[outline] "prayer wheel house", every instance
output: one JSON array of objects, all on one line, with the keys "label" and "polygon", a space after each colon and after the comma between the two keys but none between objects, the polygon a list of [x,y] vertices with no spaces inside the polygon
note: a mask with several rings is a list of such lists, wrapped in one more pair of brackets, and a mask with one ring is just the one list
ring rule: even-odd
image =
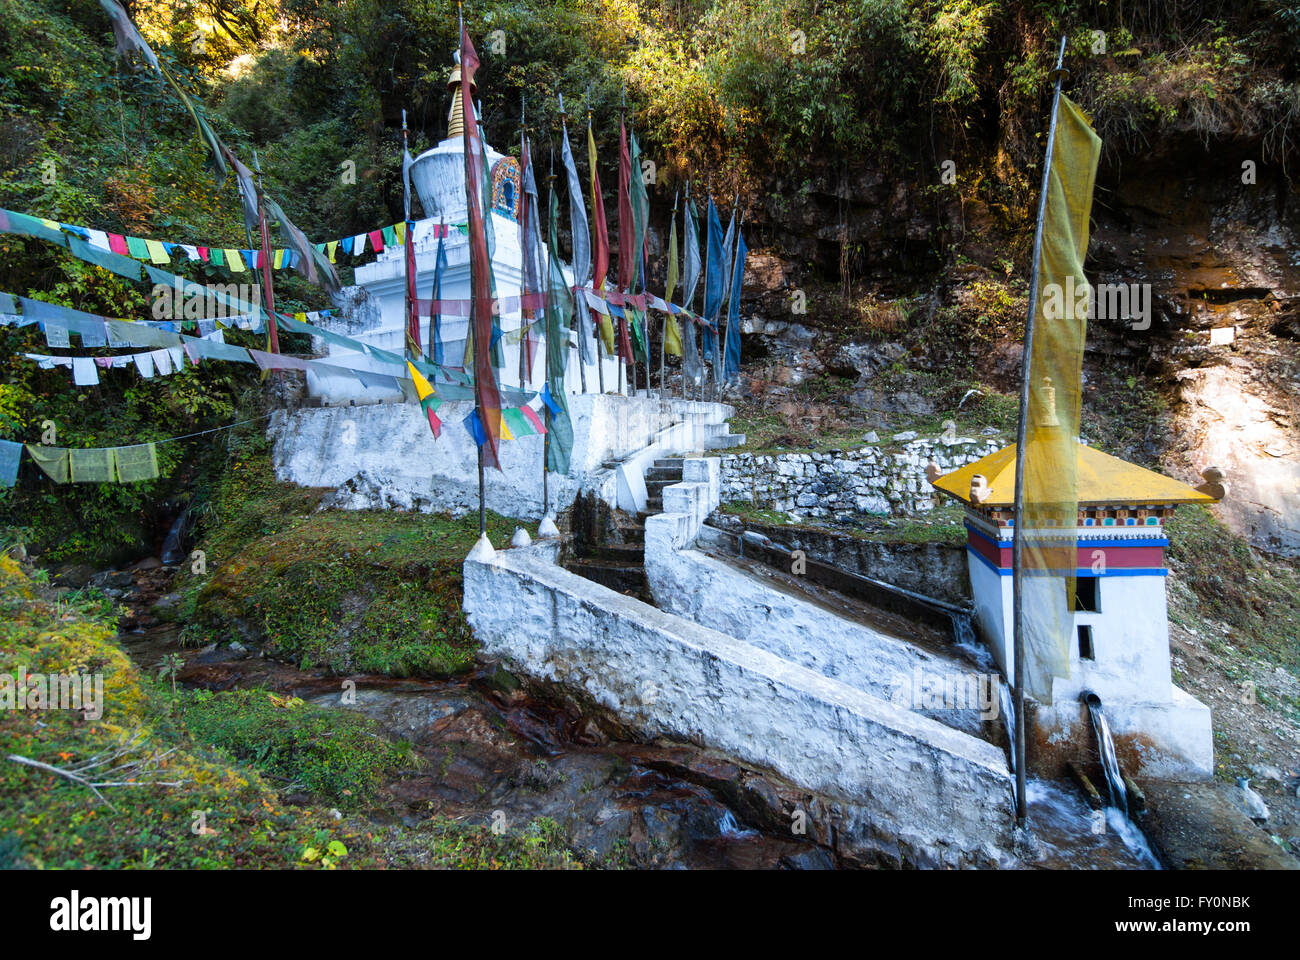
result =
[{"label": "prayer wheel house", "polygon": [[[1077,526],[1058,531],[1063,550],[1074,539],[1074,570],[1049,570],[1062,597],[1067,575],[1075,576],[1075,600],[1055,629],[1068,635],[1068,669],[1052,676],[1050,702],[1026,701],[1026,743],[1029,769],[1050,776],[1060,775],[1068,761],[1087,762],[1096,755],[1085,697],[1092,693],[1101,700],[1123,769],[1136,775],[1169,779],[1199,779],[1213,776],[1213,747],[1210,709],[1172,683],[1166,599],[1165,521],[1180,504],[1213,503],[1225,495],[1217,471],[1206,471],[1207,483],[1196,488],[1077,443]],[[1013,626],[1013,550],[1016,447],[1012,445],[933,481],[935,488],[966,505],[967,559],[979,633],[1010,683],[1014,683]],[[1041,641],[1026,619],[1027,646]],[[1030,599],[1036,576],[1026,576],[1026,605]]]}]

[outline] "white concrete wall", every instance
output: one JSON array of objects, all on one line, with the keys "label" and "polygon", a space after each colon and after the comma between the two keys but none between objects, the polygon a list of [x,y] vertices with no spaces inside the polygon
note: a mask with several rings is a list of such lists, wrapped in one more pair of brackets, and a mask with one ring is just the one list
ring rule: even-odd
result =
[{"label": "white concrete wall", "polygon": [[[1123,771],[1133,777],[1172,780],[1211,780],[1214,774],[1212,719],[1210,708],[1175,685],[1170,699],[1162,702],[1103,700],[1103,708],[1114,738],[1132,747],[1140,765],[1135,770],[1126,765]],[[1036,721],[1044,735],[1051,740],[1063,739],[1092,744],[1095,738],[1085,706],[1076,699],[1057,698],[1051,706],[1040,706],[1036,712]]]},{"label": "white concrete wall", "polygon": [[1076,636],[1071,637],[1069,678],[1057,678],[1053,684],[1053,699],[1076,699],[1085,689],[1095,693],[1105,702],[1136,702],[1169,703],[1173,695],[1168,635],[1168,619],[1165,576],[1101,576],[1098,586],[1101,611],[1097,613],[1075,612],[1074,625],[1092,625],[1095,660],[1081,660]]},{"label": "white concrete wall", "polygon": [[[841,617],[794,594],[785,592],[739,568],[690,548],[711,531],[701,528],[718,503],[718,457],[684,460],[683,482],[664,488],[665,513],[646,518],[645,571],[656,605],[663,610],[745,641],[777,656],[909,709],[915,702],[916,676],[969,679],[976,668],[958,656],[942,657],[866,625]],[[978,709],[923,711],[926,715],[969,733],[977,733],[980,722]]]},{"label": "white concrete wall", "polygon": [[[391,403],[305,408],[274,413],[267,431],[273,442],[273,461],[279,479],[305,486],[336,488],[330,505],[350,509],[412,509],[460,513],[477,509],[477,448],[462,422],[474,405],[469,401],[444,402],[438,413],[445,426],[436,442],[418,405]],[[548,475],[552,504],[565,509],[580,490],[593,490],[608,503],[621,505],[618,469],[604,466],[609,461],[625,461],[622,471],[641,470],[657,457],[704,448],[732,411],[727,405],[650,398],[587,394],[569,398],[575,436],[569,476]],[[500,443],[501,471],[486,471],[488,507],[510,517],[535,518],[542,516],[542,436],[530,436]],[[644,485],[640,505],[629,503],[624,509],[644,507]]]},{"label": "white concrete wall", "polygon": [[[1001,750],[739,640],[661,611],[567,572],[531,547],[499,551],[490,563],[466,560],[464,609],[486,656],[503,659],[514,670],[576,689],[649,737],[687,741],[722,751],[744,763],[767,768],[828,800],[842,852],[865,856],[875,853],[924,865],[990,863],[1009,842],[1013,785]],[[686,514],[668,522],[689,528]]]}]

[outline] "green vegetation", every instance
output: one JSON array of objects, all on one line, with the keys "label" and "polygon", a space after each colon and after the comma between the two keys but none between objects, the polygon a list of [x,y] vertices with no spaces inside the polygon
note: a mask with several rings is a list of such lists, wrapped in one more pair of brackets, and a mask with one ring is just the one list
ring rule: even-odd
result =
[{"label": "green vegetation", "polygon": [[367,718],[346,711],[332,710],[255,689],[215,694],[199,690],[188,697],[182,712],[182,722],[196,738],[228,751],[235,758],[249,762],[264,773],[338,804],[365,801],[409,753],[381,737]]},{"label": "green vegetation", "polygon": [[1242,634],[1253,653],[1300,676],[1300,594],[1300,567],[1275,558],[1267,562],[1243,540],[1230,532],[1209,508],[1197,506],[1180,506],[1168,524],[1170,565],[1195,593],[1202,616],[1224,623]]},{"label": "green vegetation", "polygon": [[[131,781],[129,786],[101,788],[102,801],[86,787],[57,775],[4,759],[0,766],[0,868],[261,868],[414,867],[479,869],[576,867],[581,864],[562,842],[555,823],[543,820],[499,836],[486,829],[435,819],[413,828],[378,830],[366,820],[335,819],[320,802],[346,807],[363,800],[404,758],[403,747],[378,740],[362,717],[272,699],[262,691],[181,695],[180,710],[175,709],[170,684],[144,677],[115,642],[116,625],[112,605],[96,594],[56,594],[6,555],[0,555],[0,673],[103,673],[105,694],[104,714],[96,721],[70,710],[0,711],[0,756],[16,755],[67,770],[98,757],[117,754],[101,771],[135,761],[137,765],[106,779]],[[312,805],[286,806],[266,775],[285,781],[281,790],[307,788]]]},{"label": "green vegetation", "polygon": [[[473,662],[476,648],[461,609],[461,563],[477,538],[477,518],[383,512],[316,511],[321,492],[288,487],[275,482],[264,439],[255,434],[235,452],[229,472],[203,513],[208,575],[201,578],[184,569],[179,585],[185,593],[186,642],[199,644],[235,639],[253,642],[306,668],[321,667],[340,672],[374,672],[397,676],[445,676],[466,670]],[[501,544],[513,533],[516,522],[491,514],[488,535]]]}]

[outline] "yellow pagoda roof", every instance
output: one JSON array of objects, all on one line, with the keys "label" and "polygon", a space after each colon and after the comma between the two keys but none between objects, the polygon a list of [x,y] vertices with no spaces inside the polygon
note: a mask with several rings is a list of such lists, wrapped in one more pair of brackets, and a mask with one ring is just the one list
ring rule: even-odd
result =
[{"label": "yellow pagoda roof", "polygon": [[[1123,504],[1178,504],[1215,502],[1217,498],[1193,488],[1179,481],[1109,455],[1089,446],[1077,444],[1078,503],[1082,505]],[[990,489],[989,496],[978,505],[986,507],[1013,506],[1015,493],[1016,445],[1012,444],[961,468],[936,479],[933,483],[936,489],[963,502],[971,503],[971,478],[977,474],[985,477]]]}]

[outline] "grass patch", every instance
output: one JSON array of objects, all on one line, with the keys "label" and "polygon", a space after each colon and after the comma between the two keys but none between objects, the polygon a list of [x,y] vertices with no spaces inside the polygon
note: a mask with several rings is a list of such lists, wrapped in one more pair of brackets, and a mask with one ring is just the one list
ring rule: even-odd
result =
[{"label": "grass patch", "polygon": [[[463,671],[473,663],[476,646],[461,609],[463,560],[478,537],[477,518],[383,512],[317,512],[281,532],[257,539],[211,575],[196,597],[194,622],[185,629],[186,643],[207,643],[234,634],[298,663],[303,668],[323,667],[338,672],[362,671],[401,676],[446,676]],[[488,535],[500,545],[513,532],[515,521],[491,514]]]},{"label": "grass patch", "polygon": [[1251,652],[1300,676],[1300,571],[1294,563],[1261,557],[1247,542],[1234,535],[1207,507],[1190,505],[1180,507],[1167,524],[1170,564],[1195,595],[1204,614],[1239,631],[1251,643]]},{"label": "grass patch", "polygon": [[[0,759],[0,869],[245,868],[395,868],[506,869],[573,868],[582,865],[552,821],[542,820],[496,835],[486,828],[433,819],[415,828],[376,828],[367,821],[334,818],[321,806],[288,807],[260,770],[233,757],[244,754],[267,771],[316,786],[321,799],[375,786],[402,754],[401,746],[376,742],[355,715],[302,706],[277,706],[258,691],[213,695],[194,694],[174,702],[169,684],[150,682],[115,643],[116,625],[112,608],[96,596],[56,596],[9,557],[0,555],[0,673],[103,673],[106,705],[99,720],[80,719],[68,710],[0,711],[0,757],[16,754],[66,769],[134,738],[138,745],[118,761],[157,759],[128,774],[136,786],[103,789],[111,808],[82,786],[41,770]],[[179,781],[171,788],[147,781]],[[259,759],[259,741],[271,744]]]},{"label": "grass patch", "polygon": [[[477,518],[392,512],[317,511],[321,493],[276,482],[264,440],[252,439],[203,516],[208,573],[200,577],[183,567],[177,586],[183,595],[184,643],[200,645],[233,637],[264,647],[306,669],[320,667],[339,672],[371,672],[399,676],[448,676],[464,671],[472,664],[476,647],[461,610],[463,560],[478,537]],[[510,536],[518,522],[489,513],[489,536],[500,545]]]},{"label": "grass patch", "polygon": [[266,774],[338,804],[354,804],[370,798],[378,786],[412,756],[408,745],[391,743],[378,733],[372,720],[361,715],[308,704],[295,698],[283,698],[263,690],[244,690],[220,693],[196,691],[187,695],[182,707],[181,721],[196,738],[226,751],[233,757],[250,763]]}]

